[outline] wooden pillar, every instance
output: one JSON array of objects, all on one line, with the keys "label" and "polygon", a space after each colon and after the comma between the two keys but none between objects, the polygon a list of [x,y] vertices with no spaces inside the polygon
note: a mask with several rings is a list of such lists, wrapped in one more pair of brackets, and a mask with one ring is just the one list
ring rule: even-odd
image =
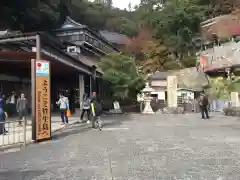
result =
[{"label": "wooden pillar", "polygon": [[85,89],[84,76],[83,75],[79,75],[79,96],[80,110],[82,108],[81,105],[82,100],[83,96],[84,92],[85,94]]}]

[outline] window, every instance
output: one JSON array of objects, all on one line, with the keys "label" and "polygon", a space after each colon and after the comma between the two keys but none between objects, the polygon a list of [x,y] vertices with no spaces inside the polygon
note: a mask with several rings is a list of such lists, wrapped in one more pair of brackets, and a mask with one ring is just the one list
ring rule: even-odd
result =
[{"label": "window", "polygon": [[94,43],[93,43],[95,47],[99,48],[99,42],[96,40],[94,40]]},{"label": "window", "polygon": [[87,35],[85,35],[85,38],[86,42],[89,42],[89,36]]}]

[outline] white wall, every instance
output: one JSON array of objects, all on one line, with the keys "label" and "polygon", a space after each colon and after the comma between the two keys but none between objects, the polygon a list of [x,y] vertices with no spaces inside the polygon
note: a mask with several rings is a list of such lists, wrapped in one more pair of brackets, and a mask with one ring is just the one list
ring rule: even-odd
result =
[{"label": "white wall", "polygon": [[165,93],[167,85],[167,81],[165,80],[152,80],[151,82],[151,86],[155,91],[150,94],[157,94],[158,99],[161,100],[166,100]]},{"label": "white wall", "polygon": [[165,100],[165,91],[161,91],[157,92],[153,92],[150,94],[157,94],[158,99],[161,100]]}]

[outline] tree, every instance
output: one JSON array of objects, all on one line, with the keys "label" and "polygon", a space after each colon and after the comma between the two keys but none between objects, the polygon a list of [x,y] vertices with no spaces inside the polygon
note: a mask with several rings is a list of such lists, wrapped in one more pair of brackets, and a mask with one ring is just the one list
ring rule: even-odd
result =
[{"label": "tree", "polygon": [[[108,0],[100,1],[104,4],[98,4],[90,2],[86,0],[40,0],[36,1],[30,0],[2,0],[0,3],[1,16],[0,17],[0,28],[10,29],[15,30],[20,30],[24,32],[35,31],[46,31],[54,29],[59,28],[64,21],[67,16],[71,16],[75,20],[81,23],[86,25],[90,28],[97,31],[102,30],[109,30],[113,29],[117,32],[132,36],[136,35],[136,23],[133,19],[133,12],[130,12],[110,7],[112,3],[112,0]],[[116,20],[119,24],[119,28],[114,28],[116,24],[108,22],[112,20],[112,21]]]},{"label": "tree", "polygon": [[212,6],[211,12],[208,13],[212,16],[210,17],[214,17],[222,15],[229,14],[237,9],[239,9],[240,7],[240,2],[237,0],[218,0],[211,2]]},{"label": "tree", "polygon": [[[153,34],[151,30],[147,29],[140,29],[139,32],[138,36],[131,38],[124,51],[125,52],[130,55],[135,57],[137,65],[143,74],[146,74],[157,71],[163,71],[182,68],[181,67],[181,65],[175,60],[171,57],[171,52],[170,52],[168,47],[154,39],[152,34]],[[191,67],[196,65],[195,62],[195,56],[185,55],[182,59],[182,63],[187,67]]]},{"label": "tree", "polygon": [[239,82],[240,78],[238,77],[234,77],[234,79],[230,80],[227,79],[222,77],[217,77],[219,78],[211,78],[210,81],[211,88],[210,89],[210,95],[214,97],[214,98],[221,99],[228,99],[230,96],[230,92],[239,91]]},{"label": "tree", "polygon": [[65,17],[69,15],[68,8],[68,1],[59,0],[56,4],[55,0],[54,3],[49,0],[36,1],[28,0],[4,0],[0,2],[0,7],[1,13],[0,22],[1,28],[16,30],[20,30],[26,32],[30,31],[34,31],[51,30],[57,27],[60,22],[64,20]]},{"label": "tree", "polygon": [[108,19],[106,22],[106,29],[108,29],[110,31],[118,32],[122,34],[126,35],[130,37],[136,36],[138,32],[137,24],[134,22],[125,17],[113,17],[115,18]]},{"label": "tree", "polygon": [[221,77],[217,78],[214,78],[210,79],[211,88],[210,89],[210,95],[214,98],[220,99],[221,98],[228,99],[229,97],[229,92],[227,86],[227,80]]},{"label": "tree", "polygon": [[104,73],[103,78],[111,83],[111,91],[116,98],[123,99],[129,97],[136,98],[137,93],[144,87],[144,82],[141,76],[139,75],[136,67],[134,58],[124,55],[121,53],[114,53],[108,55],[101,60],[99,65],[101,69],[102,69]]},{"label": "tree", "polygon": [[141,12],[145,11],[144,15],[143,22],[149,26],[151,26],[154,33],[153,36],[158,44],[158,47],[165,46],[170,54],[170,57],[182,68],[188,67],[196,64],[196,60],[195,51],[193,47],[192,40],[194,37],[198,35],[200,27],[200,22],[204,19],[205,7],[204,5],[199,5],[198,1],[192,0],[182,0],[180,1],[176,0],[172,0],[166,1],[164,5],[160,6],[156,6],[156,2],[157,4],[161,1],[145,0],[143,5],[140,6]]}]

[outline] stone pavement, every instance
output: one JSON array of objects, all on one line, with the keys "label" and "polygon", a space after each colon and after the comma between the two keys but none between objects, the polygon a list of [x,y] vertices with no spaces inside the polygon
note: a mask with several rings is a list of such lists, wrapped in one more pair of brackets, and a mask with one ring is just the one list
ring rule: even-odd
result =
[{"label": "stone pavement", "polygon": [[137,115],[113,116],[103,117],[106,126],[104,127],[102,131],[92,130],[89,125],[80,126],[77,124],[59,131],[52,141],[39,144],[33,144],[28,147],[17,152],[7,153],[0,154],[0,179],[9,180],[87,180],[108,180],[112,179],[117,180],[240,180],[240,122],[238,118],[212,114],[211,120],[201,120],[198,114],[176,115],[159,115],[147,115],[143,116]]},{"label": "stone pavement", "polygon": [[[5,126],[7,131],[9,132],[4,135],[0,135],[0,148],[3,147],[15,145],[21,145],[24,141],[24,133],[23,126],[18,126],[18,122],[13,121],[16,119],[12,118],[11,118]],[[52,121],[51,128],[52,132],[54,132],[60,129],[66,127],[63,125],[61,125],[61,120],[59,116],[52,116]],[[32,139],[32,130],[30,117],[28,117],[27,120],[27,126],[26,137],[27,143],[30,143]],[[79,122],[79,117],[69,117],[69,125],[76,123],[78,120]]]}]

